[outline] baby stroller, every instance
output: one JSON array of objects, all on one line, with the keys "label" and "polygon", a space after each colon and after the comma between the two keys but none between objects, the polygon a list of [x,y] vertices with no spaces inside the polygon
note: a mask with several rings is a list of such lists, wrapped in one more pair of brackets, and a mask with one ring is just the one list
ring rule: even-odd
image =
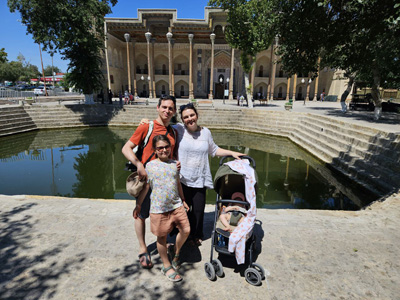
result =
[{"label": "baby stroller", "polygon": [[[220,215],[224,206],[231,205],[239,205],[245,208],[244,211],[236,211],[231,213],[231,219],[236,215],[234,219],[238,220],[237,214],[241,214],[245,217],[245,212],[250,209],[251,204],[243,197],[246,193],[245,184],[245,175],[232,170],[228,165],[224,164],[224,160],[232,156],[226,156],[221,158],[217,172],[214,181],[214,188],[217,193],[214,224],[211,239],[211,252],[209,262],[206,262],[204,267],[207,278],[212,281],[216,280],[216,276],[221,277],[224,275],[223,267],[221,261],[213,258],[213,250],[220,254],[230,256],[235,256],[235,253],[229,252],[228,248],[231,232],[224,230],[225,226],[221,224]],[[253,253],[255,246],[256,239],[252,230],[247,236],[245,251],[245,265],[246,268],[244,274],[246,281],[252,285],[259,285],[265,276],[265,272],[262,266],[253,261]],[[248,156],[243,156],[240,158],[249,160],[252,168],[254,169],[255,181],[257,183],[257,175],[255,171],[255,163],[254,159]],[[243,200],[231,200],[233,194],[242,194]],[[233,232],[236,226],[230,226]],[[255,182],[255,189],[256,191],[257,185]]]}]

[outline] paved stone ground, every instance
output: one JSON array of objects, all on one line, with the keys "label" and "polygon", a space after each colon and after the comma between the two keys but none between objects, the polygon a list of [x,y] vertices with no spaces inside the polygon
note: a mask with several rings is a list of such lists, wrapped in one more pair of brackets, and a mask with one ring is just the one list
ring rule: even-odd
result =
[{"label": "paved stone ground", "polygon": [[[0,299],[213,299],[400,299],[400,231],[400,194],[394,194],[384,201],[375,203],[365,210],[357,212],[296,210],[258,210],[259,225],[255,227],[258,253],[257,260],[270,274],[259,287],[250,286],[245,280],[240,269],[234,267],[231,261],[225,260],[225,277],[212,282],[207,279],[204,272],[204,263],[210,258],[213,206],[206,206],[205,224],[206,239],[200,249],[184,247],[182,257],[185,262],[182,267],[183,283],[172,284],[160,274],[161,263],[155,248],[155,239],[148,230],[147,239],[155,267],[151,270],[142,270],[137,263],[138,245],[134,233],[131,212],[134,205],[132,201],[103,200],[25,196],[0,196]],[[305,105],[300,101],[294,104],[293,112],[310,112],[334,117],[341,120],[396,133],[400,133],[400,118],[398,114],[384,113],[380,121],[373,121],[373,113],[362,111],[341,113],[339,102],[309,102]],[[284,101],[274,101],[266,105],[259,105],[257,100],[254,109],[283,110]],[[242,109],[233,101],[214,100],[214,108]],[[199,107],[212,107],[205,100]],[[156,105],[156,100],[151,100],[150,105]],[[178,105],[188,101],[178,100]]]},{"label": "paved stone ground", "polygon": [[210,255],[210,238],[214,206],[207,206],[205,224],[206,239],[200,248],[184,247],[183,254],[182,272],[184,282],[172,284],[160,273],[161,261],[155,249],[155,239],[148,230],[147,238],[155,267],[151,270],[144,270],[139,267],[137,260],[138,245],[135,238],[131,214],[134,203],[129,201],[28,196],[0,196],[0,299],[217,299],[400,299],[400,230],[400,193],[390,197],[383,202],[375,203],[365,210],[356,212],[295,210],[258,210],[259,225],[255,227],[258,253],[257,260],[271,274],[257,287],[251,286],[229,260],[224,261],[225,276],[212,282],[206,278],[203,268]]}]

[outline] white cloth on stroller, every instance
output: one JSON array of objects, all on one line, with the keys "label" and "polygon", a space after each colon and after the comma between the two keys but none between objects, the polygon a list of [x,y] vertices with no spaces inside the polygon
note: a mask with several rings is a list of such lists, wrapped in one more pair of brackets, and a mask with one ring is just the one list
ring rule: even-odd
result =
[{"label": "white cloth on stroller", "polygon": [[235,160],[226,163],[231,169],[241,174],[245,175],[245,188],[246,200],[250,203],[250,207],[248,211],[246,216],[243,220],[230,235],[229,240],[229,244],[228,249],[231,253],[235,252],[236,260],[238,264],[243,264],[245,261],[245,251],[246,241],[252,230],[254,226],[256,215],[256,195],[255,186],[256,182],[254,173],[255,171],[250,165],[248,160]]}]

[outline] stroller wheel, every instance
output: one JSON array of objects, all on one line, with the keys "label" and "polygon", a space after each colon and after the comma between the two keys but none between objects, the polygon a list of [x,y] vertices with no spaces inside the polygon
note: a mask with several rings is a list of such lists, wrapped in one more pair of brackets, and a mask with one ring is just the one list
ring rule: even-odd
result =
[{"label": "stroller wheel", "polygon": [[215,272],[218,277],[222,277],[224,274],[222,263],[218,259],[214,259],[212,262],[212,264],[214,268]]},{"label": "stroller wheel", "polygon": [[204,266],[204,268],[206,275],[209,280],[213,281],[217,278],[216,277],[215,271],[213,266],[210,262],[206,262]]},{"label": "stroller wheel", "polygon": [[261,279],[264,279],[265,277],[265,271],[263,267],[259,264],[258,263],[254,263],[253,262],[252,267],[255,269],[260,273],[261,277]]},{"label": "stroller wheel", "polygon": [[260,285],[262,279],[260,274],[257,269],[251,268],[247,268],[245,271],[245,278],[247,282],[254,286],[256,286]]}]

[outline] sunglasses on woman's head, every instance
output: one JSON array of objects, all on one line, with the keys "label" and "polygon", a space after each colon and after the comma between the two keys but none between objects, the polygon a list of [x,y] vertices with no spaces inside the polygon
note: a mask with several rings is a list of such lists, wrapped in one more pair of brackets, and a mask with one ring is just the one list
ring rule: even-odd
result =
[{"label": "sunglasses on woman's head", "polygon": [[180,110],[181,112],[187,108],[189,109],[193,109],[194,107],[195,106],[191,103],[187,103],[189,104],[182,105],[180,106]]}]

